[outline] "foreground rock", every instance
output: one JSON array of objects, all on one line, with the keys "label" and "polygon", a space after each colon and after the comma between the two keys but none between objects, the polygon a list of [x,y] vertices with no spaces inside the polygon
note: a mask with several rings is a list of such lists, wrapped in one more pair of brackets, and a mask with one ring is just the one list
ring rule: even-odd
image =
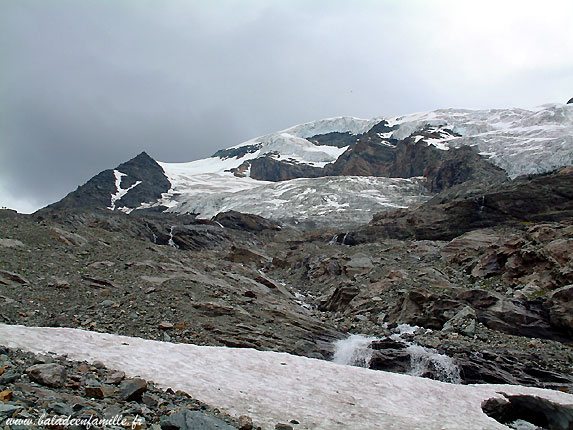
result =
[{"label": "foreground rock", "polygon": [[[191,397],[185,393],[157,389],[153,383],[140,379],[127,380],[117,387],[124,374],[106,368],[96,363],[74,362],[60,356],[40,356],[10,348],[0,347],[0,369],[5,369],[0,378],[0,385],[9,396],[4,397],[0,406],[0,426],[8,418],[29,419],[36,423],[40,417],[64,418],[69,416],[75,419],[94,420],[108,420],[109,424],[102,426],[112,430],[131,428],[132,424],[137,428],[165,429],[169,430],[200,429],[210,430],[240,428],[238,419],[228,416]],[[54,362],[31,365],[32,363],[46,360]],[[29,427],[14,425],[10,428],[27,428]]]}]

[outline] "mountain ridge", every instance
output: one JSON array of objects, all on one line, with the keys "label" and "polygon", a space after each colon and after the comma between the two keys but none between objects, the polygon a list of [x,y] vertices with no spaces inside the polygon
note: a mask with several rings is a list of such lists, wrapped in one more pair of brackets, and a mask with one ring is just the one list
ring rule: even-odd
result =
[{"label": "mountain ridge", "polygon": [[[550,104],[531,109],[498,109],[474,111],[461,109],[445,109],[387,118],[378,117],[368,120],[351,117],[330,118],[302,124],[252,139],[216,152],[212,157],[185,163],[166,163],[156,161],[145,152],[113,169],[105,170],[64,198],[48,207],[98,207],[129,212],[136,210],[193,214],[205,219],[228,210],[248,211],[258,215],[271,216],[276,221],[295,220],[297,224],[314,219],[309,225],[316,225],[316,218],[309,213],[309,205],[319,204],[324,224],[328,224],[352,204],[351,177],[401,178],[407,181],[410,194],[422,180],[430,194],[416,190],[417,198],[409,204],[420,204],[436,193],[471,183],[474,190],[500,183],[523,174],[544,173],[573,163],[573,106]],[[371,200],[362,202],[364,210],[369,213],[405,206],[388,181],[380,180],[377,186],[366,185]],[[327,191],[335,200],[306,201],[292,207],[284,191],[286,182],[304,178],[308,180],[293,182],[298,195],[314,194],[331,182],[327,177],[340,177],[339,188]],[[365,223],[370,220],[365,216],[359,216],[355,223]],[[252,196],[261,201],[261,205],[254,204]],[[370,185],[372,180],[362,179]]]}]

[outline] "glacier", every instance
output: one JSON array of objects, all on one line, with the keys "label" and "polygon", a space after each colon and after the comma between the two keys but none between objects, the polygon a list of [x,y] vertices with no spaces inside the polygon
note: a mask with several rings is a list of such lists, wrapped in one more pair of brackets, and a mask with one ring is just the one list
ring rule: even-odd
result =
[{"label": "glacier", "polygon": [[[334,226],[343,227],[345,221],[369,222],[372,213],[386,209],[404,207],[422,203],[430,197],[417,178],[402,180],[378,178],[331,177],[289,180],[278,183],[256,180],[250,177],[250,168],[244,167],[242,177],[235,176],[231,170],[239,168],[246,161],[265,156],[320,168],[335,161],[348,148],[316,144],[308,140],[318,135],[336,132],[359,136],[384,119],[392,130],[378,135],[382,139],[402,139],[410,137],[416,141],[422,140],[442,151],[466,145],[473,147],[495,165],[505,170],[510,178],[547,172],[573,163],[573,104],[548,104],[530,109],[519,108],[479,110],[457,109],[443,109],[393,117],[365,119],[350,117],[331,118],[298,125],[249,140],[229,148],[229,150],[244,149],[235,156],[216,156],[185,163],[173,163],[159,162],[171,184],[171,189],[157,201],[144,203],[138,209],[160,206],[166,207],[169,212],[198,214],[199,218],[208,218],[221,211],[230,210],[254,213],[280,221],[316,224],[334,222]],[[430,130],[435,138],[424,137],[421,132]]]}]

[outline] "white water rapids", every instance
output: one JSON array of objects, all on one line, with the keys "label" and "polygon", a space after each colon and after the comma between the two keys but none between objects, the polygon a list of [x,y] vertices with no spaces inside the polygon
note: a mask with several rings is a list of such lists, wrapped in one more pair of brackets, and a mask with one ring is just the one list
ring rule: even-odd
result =
[{"label": "white water rapids", "polygon": [[[446,355],[439,353],[435,350],[428,348],[403,340],[400,336],[404,333],[413,333],[418,327],[411,327],[406,325],[398,326],[398,333],[391,336],[393,340],[404,342],[408,345],[406,351],[410,356],[410,371],[407,373],[413,376],[423,376],[429,373],[434,373],[439,381],[455,383],[461,383],[460,371],[452,358]],[[369,368],[371,359],[374,352],[371,347],[371,343],[379,339],[372,337],[367,337],[360,335],[351,335],[348,338],[336,341],[334,345],[335,350],[333,360],[336,363]]]}]

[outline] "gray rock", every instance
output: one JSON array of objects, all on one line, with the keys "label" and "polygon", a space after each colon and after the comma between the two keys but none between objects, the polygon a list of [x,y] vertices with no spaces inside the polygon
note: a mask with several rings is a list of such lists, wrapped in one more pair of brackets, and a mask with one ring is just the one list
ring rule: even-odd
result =
[{"label": "gray rock", "polygon": [[119,390],[119,394],[122,399],[130,401],[133,400],[140,400],[143,394],[147,389],[147,383],[145,380],[138,378],[123,381],[120,386]]},{"label": "gray rock", "polygon": [[473,336],[475,334],[476,324],[477,315],[474,309],[469,306],[466,306],[461,310],[453,317],[445,323],[442,329],[444,331],[451,331],[458,332],[465,335],[469,336]]},{"label": "gray rock", "polygon": [[21,410],[22,410],[22,406],[13,404],[9,402],[5,403],[0,403],[0,418],[2,419],[11,417],[17,412]]},{"label": "gray rock", "polygon": [[168,417],[162,418],[160,422],[161,428],[163,430],[236,430],[235,428],[216,418],[205,415],[202,412],[185,409]]},{"label": "gray rock", "polygon": [[68,416],[73,414],[73,412],[72,408],[68,405],[67,404],[58,402],[51,405],[50,406],[51,411],[55,414],[60,415]]},{"label": "gray rock", "polygon": [[342,287],[338,287],[328,299],[318,307],[321,311],[341,311],[345,309],[354,297],[358,295],[360,291],[358,287],[354,286],[346,286]]},{"label": "gray rock", "polygon": [[125,378],[125,373],[122,371],[116,371],[110,375],[105,379],[105,383],[117,385],[118,384]]},{"label": "gray rock", "polygon": [[93,366],[98,369],[104,369],[106,367],[104,363],[100,361],[97,360],[93,362]]},{"label": "gray rock", "polygon": [[252,430],[253,428],[253,421],[249,416],[245,415],[241,415],[238,419],[239,429],[242,430]]},{"label": "gray rock", "polygon": [[558,289],[551,294],[547,302],[549,310],[549,316],[551,325],[567,332],[573,335],[573,283],[572,285],[568,285]]},{"label": "gray rock", "polygon": [[293,430],[293,427],[289,424],[281,423],[277,423],[275,426],[275,430]]},{"label": "gray rock", "polygon": [[344,269],[348,276],[352,278],[356,276],[368,273],[372,270],[373,266],[371,257],[358,255],[353,257],[350,261],[345,264]]},{"label": "gray rock", "polygon": [[30,376],[31,380],[46,386],[55,387],[61,387],[66,383],[67,373],[65,367],[57,364],[49,363],[47,364],[37,364],[26,369],[26,373]]},{"label": "gray rock", "polygon": [[14,239],[0,239],[0,246],[11,248],[24,247],[25,245],[21,241]]},{"label": "gray rock", "polygon": [[22,375],[12,372],[6,372],[4,375],[0,376],[0,385],[6,385],[14,382],[20,379]]}]

